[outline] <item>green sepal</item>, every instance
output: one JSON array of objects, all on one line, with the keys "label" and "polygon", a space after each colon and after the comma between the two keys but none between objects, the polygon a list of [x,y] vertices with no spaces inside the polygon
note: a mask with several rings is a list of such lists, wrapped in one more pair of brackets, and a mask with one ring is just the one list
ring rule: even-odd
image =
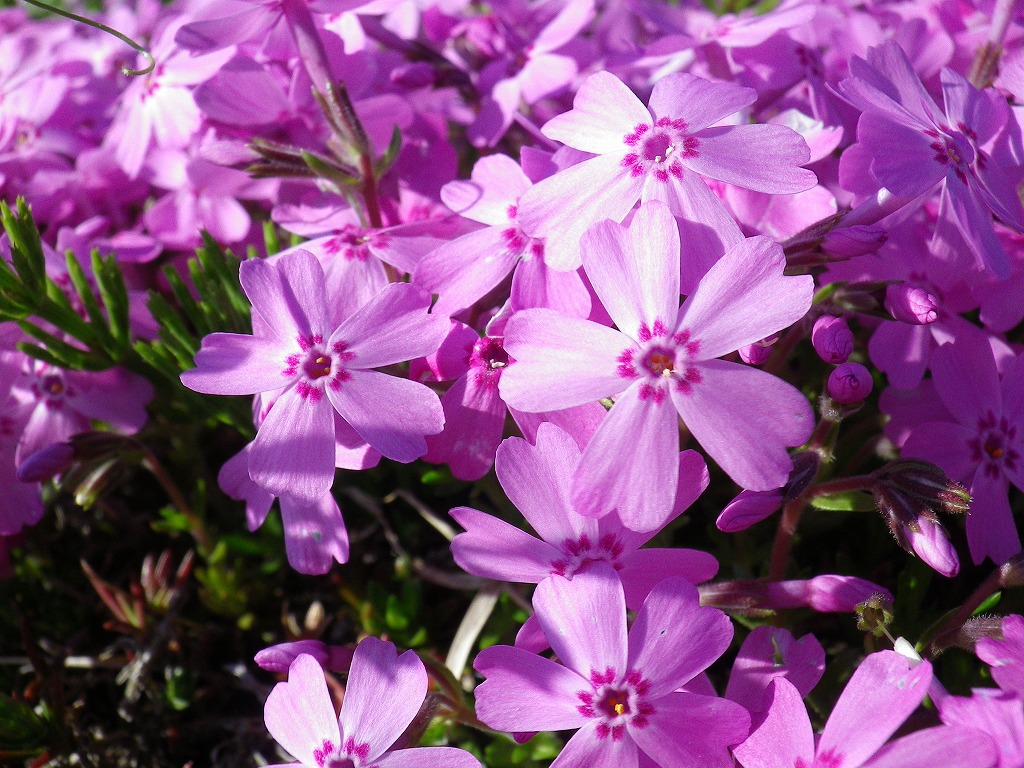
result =
[{"label": "green sepal", "polygon": [[852,511],[863,512],[876,510],[875,498],[870,494],[859,491],[848,492],[815,497],[811,499],[811,505],[818,509],[826,511]]}]

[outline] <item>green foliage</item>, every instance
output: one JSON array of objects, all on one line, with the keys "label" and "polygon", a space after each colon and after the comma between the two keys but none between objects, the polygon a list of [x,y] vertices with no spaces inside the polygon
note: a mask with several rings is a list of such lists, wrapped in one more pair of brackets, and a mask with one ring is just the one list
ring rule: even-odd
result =
[{"label": "green foliage", "polygon": [[52,729],[50,723],[38,714],[27,703],[12,698],[0,691],[0,760],[30,757],[41,753],[52,739]]},{"label": "green foliage", "polygon": [[422,583],[418,580],[404,580],[398,593],[390,591],[378,582],[370,582],[368,586],[368,599],[363,608],[363,620],[365,631],[370,634],[379,636],[385,634],[399,646],[410,648],[421,646],[427,641],[427,629],[423,626],[422,613]]},{"label": "green foliage", "polygon": [[870,494],[858,491],[851,491],[842,493],[814,497],[810,502],[813,507],[820,510],[846,512],[852,511],[863,512],[875,511],[876,507],[874,497]]},{"label": "green foliage", "polygon": [[537,768],[548,765],[559,753],[563,745],[558,736],[550,732],[539,733],[524,744],[519,744],[506,736],[501,736],[490,743],[484,751],[484,763],[490,768]]}]

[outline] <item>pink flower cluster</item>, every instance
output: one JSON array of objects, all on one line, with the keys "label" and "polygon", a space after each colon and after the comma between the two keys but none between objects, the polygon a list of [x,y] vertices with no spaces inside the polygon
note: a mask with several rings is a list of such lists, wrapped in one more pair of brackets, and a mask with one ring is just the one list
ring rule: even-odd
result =
[{"label": "pink flower cluster", "polygon": [[[728,608],[849,612],[884,587],[834,573],[786,581],[786,546],[803,506],[826,491],[837,427],[880,388],[878,429],[865,440],[867,455],[930,461],[953,482],[944,486],[911,461],[898,477],[880,470],[841,490],[872,491],[898,541],[946,577],[958,573],[959,554],[932,507],[955,505],[955,482],[971,497],[965,540],[973,562],[1007,563],[1022,552],[1015,516],[1024,490],[1024,46],[1024,19],[1014,4],[783,2],[772,12],[715,15],[699,2],[338,0],[163,4],[141,0],[134,9],[112,5],[106,21],[149,42],[156,69],[128,81],[120,43],[55,21],[30,22],[20,9],[0,11],[0,196],[30,200],[59,286],[70,282],[57,253],[115,253],[133,291],[159,287],[152,264],[179,261],[206,230],[224,245],[260,252],[264,222],[305,242],[241,262],[239,279],[252,308],[252,334],[210,333],[180,381],[196,393],[252,396],[256,438],[219,471],[223,492],[244,502],[250,530],[279,502],[289,562],[302,573],[324,573],[351,555],[335,492],[336,470],[365,471],[383,461],[445,463],[458,480],[476,481],[494,469],[503,491],[537,534],[469,506],[455,509],[454,562],[479,577],[538,585],[515,646],[492,646],[475,657],[477,717],[488,727],[521,735],[543,730],[576,730],[553,765],[849,768],[895,766],[1017,767],[1024,758],[1024,631],[1016,615],[976,648],[1001,689],[948,696],[926,660],[885,650],[865,657],[816,738],[803,701],[825,668],[818,642],[763,627],[748,634],[723,696],[705,673],[734,641]],[[275,669],[289,674],[267,700],[267,728],[303,766],[473,766],[476,758],[449,747],[425,753],[401,740],[429,685],[421,660],[371,637],[355,648],[339,720],[319,668],[328,652],[279,651]],[[5,323],[0,345],[0,537],[40,520],[39,470],[70,437],[103,425],[128,434],[144,427],[152,386],[136,372],[60,370],[16,351],[23,331]],[[785,508],[772,567],[743,581],[709,585],[720,564],[706,551],[645,546],[709,486],[711,462],[736,486],[718,527],[739,532]],[[926,728],[905,724],[928,694],[937,707]],[[136,338],[152,337],[155,324],[140,305],[132,313]]]}]

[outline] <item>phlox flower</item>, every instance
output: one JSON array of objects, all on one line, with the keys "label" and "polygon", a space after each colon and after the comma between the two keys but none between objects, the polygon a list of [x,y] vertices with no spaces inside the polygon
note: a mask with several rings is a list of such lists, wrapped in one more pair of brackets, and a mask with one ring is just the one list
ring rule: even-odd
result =
[{"label": "phlox flower", "polygon": [[368,636],[357,646],[353,655],[340,715],[336,716],[322,667],[312,655],[302,653],[290,664],[288,680],[276,685],[266,701],[265,720],[268,731],[298,762],[285,765],[315,768],[413,768],[420,766],[434,766],[438,768],[479,768],[479,762],[465,750],[447,747],[392,749],[419,711],[427,691],[428,679],[423,663],[412,650],[399,655],[392,643]]},{"label": "phlox flower", "polygon": [[917,731],[887,744],[887,740],[918,706],[928,691],[933,672],[928,661],[914,662],[893,651],[880,651],[867,657],[853,674],[834,708],[819,738],[815,738],[801,695],[786,678],[775,678],[768,689],[768,716],[733,753],[743,768],[932,768],[939,765],[950,765],[950,755],[956,755],[956,768],[989,768],[996,763],[995,745],[979,731],[969,728],[942,726]]},{"label": "phlox flower", "polygon": [[1021,551],[1021,543],[1008,499],[1009,482],[1024,490],[1024,355],[1018,355],[1006,366],[1001,379],[991,347],[987,344],[975,344],[967,339],[940,346],[933,356],[933,381],[939,397],[952,418],[919,424],[910,434],[903,446],[902,455],[922,458],[939,466],[953,479],[966,485],[972,495],[971,512],[966,521],[968,543],[974,563],[979,563],[987,557],[1000,564]]},{"label": "phlox flower", "polygon": [[[535,446],[521,438],[507,438],[498,448],[494,466],[504,492],[538,533],[536,537],[498,518],[467,507],[454,508],[450,514],[466,529],[452,540],[452,552],[457,564],[467,572],[497,580],[536,583],[555,575],[570,579],[580,571],[601,562],[612,566],[621,578],[627,605],[637,609],[657,582],[671,576],[680,576],[695,584],[713,577],[719,567],[713,555],[685,548],[639,548],[656,534],[657,530],[640,533],[625,528],[614,513],[597,520],[577,514],[570,500],[570,480],[579,467],[581,451],[570,435],[551,423],[538,427]],[[679,457],[681,482],[671,517],[679,515],[696,499],[710,481],[705,464],[695,451],[684,451]]]},{"label": "phlox flower", "polygon": [[185,147],[200,129],[202,116],[191,95],[191,87],[211,77],[233,56],[233,48],[197,56],[176,47],[173,38],[181,23],[177,21],[166,27],[153,44],[152,53],[157,65],[151,73],[134,79],[123,94],[115,121],[104,143],[113,148],[117,161],[131,178],[137,177],[143,167],[146,155],[151,146],[176,149]]},{"label": "phlox flower", "polygon": [[473,304],[512,274],[511,301],[517,307],[546,306],[580,316],[589,314],[591,301],[589,293],[578,273],[552,270],[545,261],[545,243],[543,239],[531,237],[524,232],[518,220],[518,207],[521,196],[533,185],[518,163],[506,155],[496,154],[481,158],[474,166],[470,180],[449,182],[441,190],[442,199],[449,208],[463,216],[486,226],[442,245],[424,257],[418,264],[414,275],[416,283],[433,293],[439,294],[436,311],[452,314]]},{"label": "phlox flower", "polygon": [[586,766],[701,766],[705,768],[731,768],[734,762],[727,749],[744,738],[751,722],[746,709],[726,699],[677,690],[698,676],[729,647],[733,632],[729,618],[719,610],[700,606],[696,588],[681,578],[666,579],[653,588],[627,632],[625,597],[618,577],[610,565],[598,563],[569,580],[555,575],[539,584],[532,600],[543,632],[561,664],[516,647],[492,646],[479,653],[473,667],[487,678],[476,690],[476,710],[482,722],[496,729],[518,732],[577,729],[551,767]]},{"label": "phlox flower", "polygon": [[704,276],[693,293],[679,307],[679,236],[672,216],[665,205],[655,200],[640,207],[628,228],[608,220],[595,225],[582,240],[584,265],[595,291],[619,330],[545,309],[530,309],[514,314],[505,328],[505,346],[515,361],[504,373],[498,387],[509,406],[528,411],[556,410],[611,396],[619,397],[584,452],[571,494],[578,513],[598,517],[616,508],[625,525],[640,531],[655,528],[673,506],[678,479],[679,416],[700,444],[736,482],[752,491],[783,487],[793,466],[785,447],[802,444],[809,436],[814,421],[808,400],[792,386],[761,370],[715,359],[775,333],[801,318],[811,305],[812,277],[784,277],[785,257],[780,247],[763,237],[750,238],[731,248]]},{"label": "phlox flower", "polygon": [[579,241],[585,229],[604,217],[621,222],[638,201],[664,200],[673,213],[718,229],[717,222],[728,228],[734,225],[723,205],[706,184],[702,176],[766,193],[789,194],[811,189],[817,183],[814,172],[798,167],[810,159],[806,141],[792,129],[781,125],[714,125],[756,101],[757,91],[726,83],[713,82],[685,73],[673,73],[654,84],[649,111],[624,83],[607,71],[589,76],[576,94],[573,109],[550,120],[542,129],[545,135],[575,149],[597,155],[536,184],[522,195],[519,216],[526,233],[547,239],[548,263],[557,269],[575,269],[579,264]]},{"label": "phlox flower", "polygon": [[850,65],[851,77],[839,83],[842,94],[864,112],[858,124],[858,139],[870,160],[870,171],[878,183],[900,198],[918,198],[941,184],[940,216],[935,238],[942,239],[952,225],[975,255],[976,261],[1004,280],[1010,273],[1010,262],[993,228],[992,215],[1018,232],[1024,233],[1024,210],[1017,196],[1014,180],[1003,168],[1013,162],[1009,156],[994,146],[997,138],[1006,128],[1010,118],[1006,100],[992,89],[978,90],[959,74],[945,67],[941,73],[944,109],[940,109],[925,89],[903,50],[894,40],[869,50],[867,61],[853,56]]},{"label": "phlox flower", "polygon": [[286,494],[313,505],[321,500],[331,487],[336,463],[335,411],[367,443],[389,459],[409,463],[426,452],[425,435],[441,431],[444,417],[437,395],[422,384],[371,370],[432,353],[442,341],[449,325],[446,317],[427,314],[430,297],[411,284],[391,284],[333,329],[323,270],[314,255],[299,249],[273,263],[253,259],[242,264],[240,275],[242,286],[253,305],[255,336],[219,332],[206,337],[196,357],[196,368],[182,374],[182,383],[194,390],[211,394],[274,393],[275,399],[260,426],[249,457],[250,478],[277,497]]}]

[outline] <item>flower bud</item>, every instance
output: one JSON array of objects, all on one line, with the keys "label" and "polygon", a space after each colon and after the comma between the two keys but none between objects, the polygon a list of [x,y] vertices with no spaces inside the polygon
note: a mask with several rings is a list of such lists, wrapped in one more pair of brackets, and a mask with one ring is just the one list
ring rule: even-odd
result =
[{"label": "flower bud", "polygon": [[75,451],[71,444],[66,442],[59,442],[36,451],[29,455],[17,468],[16,474],[19,481],[24,482],[43,482],[63,473],[71,464],[75,457]]},{"label": "flower bud", "polygon": [[716,522],[717,527],[724,532],[736,532],[744,530],[768,517],[781,507],[783,500],[783,493],[782,488],[768,491],[756,491],[744,490],[724,507]]},{"label": "flower bud", "polygon": [[746,363],[752,365],[760,365],[766,362],[771,354],[772,346],[778,339],[778,334],[774,334],[760,341],[741,347],[738,351],[740,358]]},{"label": "flower bud", "polygon": [[885,487],[891,491],[911,498],[927,509],[950,514],[965,514],[970,510],[971,497],[968,491],[960,484],[951,480],[942,469],[935,465],[919,459],[908,458],[892,461],[876,472],[874,476],[877,484]]},{"label": "flower bud", "polygon": [[823,314],[815,323],[811,335],[812,344],[816,352],[825,362],[835,365],[846,362],[853,350],[854,344],[854,335],[843,318]]},{"label": "flower bud", "polygon": [[413,62],[392,69],[390,79],[393,84],[406,88],[413,89],[419,88],[434,84],[436,77],[436,71],[431,65],[424,62]]},{"label": "flower bud", "polygon": [[255,655],[254,660],[264,670],[281,674],[287,673],[292,662],[301,654],[311,655],[324,668],[331,671],[344,671],[350,668],[353,650],[339,646],[330,646],[314,638],[278,644],[262,650]]},{"label": "flower bud", "polygon": [[836,367],[829,376],[827,387],[829,396],[836,402],[843,405],[850,405],[861,402],[871,393],[873,386],[873,381],[870,373],[866,367],[858,363],[846,362]]},{"label": "flower bud", "polygon": [[956,551],[943,528],[940,524],[931,520],[924,516],[920,516],[916,521],[915,526],[907,529],[906,538],[914,552],[927,564],[940,574],[951,578],[957,575],[959,571],[959,561]]},{"label": "flower bud", "polygon": [[898,321],[914,325],[926,325],[936,321],[938,300],[935,296],[923,288],[904,283],[897,283],[887,287],[884,302],[885,307],[892,317]]},{"label": "flower bud", "polygon": [[873,583],[857,577],[828,574],[805,580],[770,582],[766,584],[768,603],[767,608],[786,608],[809,607],[818,612],[844,612],[851,613],[857,611],[860,605],[874,596],[880,595],[892,602],[892,596],[887,590]]},{"label": "flower bud", "polygon": [[844,258],[850,258],[876,252],[886,241],[888,236],[884,228],[872,225],[852,225],[854,226],[838,227],[826,233],[821,245],[822,250],[831,255]]},{"label": "flower bud", "polygon": [[786,484],[783,488],[783,500],[786,504],[796,499],[814,480],[820,467],[821,457],[817,451],[809,450],[807,451],[797,451],[792,457],[793,468]]}]

